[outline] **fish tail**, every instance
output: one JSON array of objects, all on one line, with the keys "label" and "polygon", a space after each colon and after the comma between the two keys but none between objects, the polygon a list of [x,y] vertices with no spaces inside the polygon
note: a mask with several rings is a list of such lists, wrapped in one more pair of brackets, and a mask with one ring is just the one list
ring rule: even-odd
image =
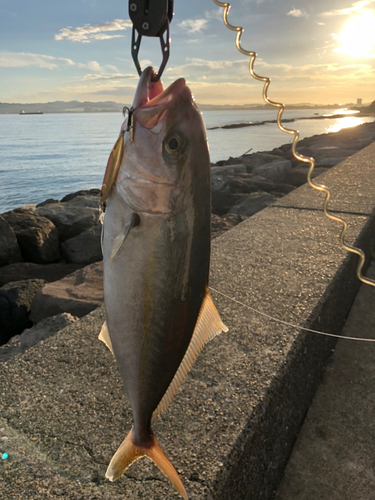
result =
[{"label": "fish tail", "polygon": [[156,438],[152,434],[150,444],[146,447],[141,447],[134,444],[133,439],[133,427],[112,458],[110,463],[106,472],[106,477],[111,481],[117,480],[126,470],[132,463],[143,456],[146,456],[152,460],[161,470],[184,499],[188,499],[187,493],[181,480],[177,472],[162,449]]}]

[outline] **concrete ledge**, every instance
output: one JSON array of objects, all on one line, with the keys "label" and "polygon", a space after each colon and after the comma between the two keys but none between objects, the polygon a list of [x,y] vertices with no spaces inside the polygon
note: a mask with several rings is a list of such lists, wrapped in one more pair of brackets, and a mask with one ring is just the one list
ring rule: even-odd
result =
[{"label": "concrete ledge", "polygon": [[[191,499],[270,499],[273,495],[308,407],[314,394],[335,341],[278,324],[212,292],[213,297],[230,331],[213,340],[204,350],[172,405],[154,426],[155,433],[181,475]],[[116,484],[104,481],[106,465],[131,426],[131,415],[114,360],[97,338],[105,314],[101,307],[78,322],[10,361],[0,365],[0,452],[7,452],[10,458],[0,461],[0,497],[30,499],[170,499],[179,497],[164,477],[150,461],[137,461]],[[320,211],[320,196],[304,186],[213,241],[211,281],[212,287],[268,314],[296,324],[336,333],[340,332],[359,285],[354,273],[356,260],[339,249],[338,226],[324,218]],[[375,171],[374,166],[375,148],[373,144],[318,178],[333,188],[333,209],[344,213],[349,225],[348,239],[359,244],[369,254],[370,244],[375,235]]]}]

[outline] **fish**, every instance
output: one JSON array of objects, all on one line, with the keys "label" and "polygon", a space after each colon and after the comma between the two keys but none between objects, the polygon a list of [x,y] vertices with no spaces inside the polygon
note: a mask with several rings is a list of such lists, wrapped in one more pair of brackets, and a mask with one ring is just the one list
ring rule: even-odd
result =
[{"label": "fish", "polygon": [[209,150],[203,118],[184,79],[178,79],[164,91],[161,81],[153,81],[155,73],[151,66],[141,74],[129,115],[122,125],[119,137],[109,157],[102,187],[102,202],[106,204],[102,235],[104,298],[106,319],[99,336],[114,354],[132,410],[133,426],[111,460],[106,473],[108,479],[115,482],[131,463],[143,456],[152,459],[184,499],[188,498],[182,481],[153,433],[151,422],[167,408],[206,342],[228,328],[223,323],[209,293],[211,190]]}]

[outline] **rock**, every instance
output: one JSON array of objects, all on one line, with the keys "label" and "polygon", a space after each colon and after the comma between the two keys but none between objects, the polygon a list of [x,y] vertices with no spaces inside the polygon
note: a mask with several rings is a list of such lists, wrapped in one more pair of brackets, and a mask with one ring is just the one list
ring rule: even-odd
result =
[{"label": "rock", "polygon": [[249,194],[241,203],[231,208],[228,212],[228,214],[238,214],[247,217],[251,216],[270,205],[276,198],[270,194],[262,192]]},{"label": "rock", "polygon": [[22,257],[19,246],[17,241],[16,236],[12,228],[1,215],[0,217],[0,267],[5,266],[9,264],[22,261]]},{"label": "rock", "polygon": [[59,200],[53,199],[54,198],[50,198],[36,205],[35,208],[37,208],[42,207],[46,205],[50,205],[55,203],[59,203]]},{"label": "rock", "polygon": [[[271,192],[279,197],[292,191],[295,186],[281,182],[274,182],[259,175],[253,175],[248,173],[239,173],[235,174],[227,171],[232,167],[217,167],[225,172],[223,175],[212,175],[212,212],[217,215],[221,216],[229,212],[232,207],[239,204],[247,198],[247,194],[253,193],[259,191]],[[290,162],[284,160],[281,162],[275,162],[271,164],[267,164],[266,167],[272,169],[273,177],[285,178],[285,175],[281,172],[290,168]],[[262,170],[263,175],[268,175],[263,172],[263,167],[258,167],[254,170],[254,174],[259,170]]]},{"label": "rock", "polygon": [[247,171],[245,165],[241,164],[235,164],[237,165],[225,166],[217,166],[211,167],[211,175],[214,176],[219,175],[223,175],[239,173],[247,173]]},{"label": "rock", "polygon": [[[286,183],[287,183],[293,186],[298,187],[306,183],[307,181],[307,177],[309,169],[309,166],[301,166],[293,168],[290,172],[288,172],[285,179]],[[315,167],[313,171],[312,178],[314,178],[327,171],[329,169],[322,167]]]},{"label": "rock", "polygon": [[27,280],[9,283],[0,288],[0,345],[6,343],[12,336],[20,334],[24,329],[32,326],[31,322],[29,318],[30,308],[33,299],[37,293],[44,285],[46,281],[38,279],[39,280]]},{"label": "rock", "polygon": [[292,185],[283,183],[277,185],[276,189],[272,190],[272,194],[276,196],[281,197],[289,193],[295,189],[296,189],[296,187]]},{"label": "rock", "polygon": [[28,279],[42,279],[48,282],[52,282],[61,279],[69,274],[70,274],[83,267],[83,265],[75,264],[58,263],[42,265],[31,263],[16,263],[0,268],[0,286],[13,281],[20,281]]},{"label": "rock", "polygon": [[[231,207],[240,203],[245,198],[248,193],[256,191],[259,188],[253,184],[251,174],[243,173],[234,175],[233,173],[227,173],[226,175],[214,176],[212,178],[212,210],[214,214],[222,215],[228,212]],[[262,178],[265,183],[266,181]]]},{"label": "rock", "polygon": [[242,157],[238,157],[234,158],[230,156],[228,160],[221,160],[219,161],[214,165],[219,166],[224,166],[233,165],[237,165],[242,163]]},{"label": "rock", "polygon": [[25,330],[19,335],[12,337],[8,343],[0,347],[0,363],[8,360],[35,345],[39,342],[53,335],[70,324],[78,320],[79,319],[68,313],[63,313],[43,320],[31,328]]},{"label": "rock", "polygon": [[75,237],[65,241],[61,246],[61,251],[64,259],[69,263],[88,264],[102,260],[101,239],[102,224],[98,224],[88,229]]},{"label": "rock", "polygon": [[266,164],[262,166],[256,167],[252,172],[254,176],[260,176],[272,182],[279,183],[285,183],[286,174],[292,169],[292,165],[290,161],[285,160],[275,162]]},{"label": "rock", "polygon": [[320,158],[319,161],[320,164],[325,166],[330,167],[334,166],[343,161],[348,157],[346,156],[339,156],[341,157],[327,158]]},{"label": "rock", "polygon": [[238,224],[247,218],[237,214],[227,214],[221,217],[212,213],[211,218],[211,238],[214,239]]},{"label": "rock", "polygon": [[99,195],[94,195],[77,195],[67,201],[50,204],[35,208],[37,213],[49,219],[54,223],[58,231],[60,243],[74,237],[93,226],[99,223]]},{"label": "rock", "polygon": [[36,207],[36,204],[26,204],[19,207],[19,208],[27,210],[34,211]]},{"label": "rock", "polygon": [[67,195],[61,199],[61,202],[65,202],[69,201],[78,196],[87,195],[93,195],[97,197],[100,195],[100,189],[94,188],[87,190],[80,190],[78,191]]},{"label": "rock", "polygon": [[228,190],[219,190],[212,192],[212,212],[217,215],[223,215],[227,213],[234,205],[238,205],[245,199],[250,195],[242,193],[235,193],[237,194],[232,193]]},{"label": "rock", "polygon": [[266,153],[258,152],[249,155],[245,155],[241,157],[241,161],[246,167],[246,171],[251,174],[255,168],[276,162],[280,162],[285,159],[281,156],[270,153]]},{"label": "rock", "polygon": [[246,174],[234,175],[229,174],[225,176],[216,177],[212,179],[212,191],[222,191],[224,190],[233,194],[238,193],[248,193],[256,191],[258,189],[256,185],[252,182],[252,175],[245,173]]},{"label": "rock", "polygon": [[26,209],[17,209],[1,214],[12,228],[16,236],[18,244],[20,248],[23,259],[27,262],[33,262],[39,264],[47,264],[59,260],[60,256],[58,234],[57,229],[51,221],[37,213]]},{"label": "rock", "polygon": [[[270,180],[264,178],[264,177],[257,175],[246,174],[247,182],[248,182],[253,186],[253,190],[251,191],[260,191],[258,190],[269,192],[277,190],[278,186],[278,184],[270,181]],[[241,178],[246,175],[244,174],[238,174],[237,178]],[[247,177],[250,176],[250,178]]]},{"label": "rock", "polygon": [[64,312],[68,312],[74,316],[81,317],[87,314],[103,303],[103,262],[98,262],[85,267],[60,280],[45,285],[35,296],[31,306],[31,313],[30,318],[35,324],[46,318]]}]

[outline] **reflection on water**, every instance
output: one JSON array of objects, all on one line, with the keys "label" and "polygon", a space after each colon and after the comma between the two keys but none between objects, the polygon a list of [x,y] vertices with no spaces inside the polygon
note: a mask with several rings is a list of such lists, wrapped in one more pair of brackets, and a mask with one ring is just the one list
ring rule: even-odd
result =
[{"label": "reflection on water", "polygon": [[342,108],[337,110],[332,114],[334,115],[338,114],[339,115],[352,115],[357,114],[361,111],[357,110],[355,110],[344,108]]},{"label": "reflection on water", "polygon": [[327,133],[333,132],[337,132],[343,129],[357,126],[362,124],[366,122],[362,118],[358,117],[350,116],[349,116],[341,118],[335,119],[335,123],[331,124],[327,129]]}]

